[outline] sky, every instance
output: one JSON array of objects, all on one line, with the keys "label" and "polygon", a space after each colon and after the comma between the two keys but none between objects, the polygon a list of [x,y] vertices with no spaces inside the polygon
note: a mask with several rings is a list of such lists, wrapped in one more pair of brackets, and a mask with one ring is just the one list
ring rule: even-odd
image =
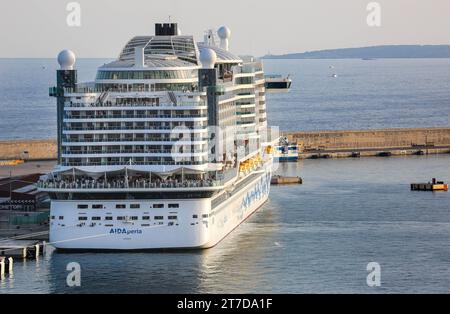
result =
[{"label": "sky", "polygon": [[105,58],[116,57],[126,42],[135,35],[154,35],[154,23],[172,21],[178,23],[183,34],[193,34],[198,41],[202,40],[204,31],[226,25],[231,29],[230,49],[237,54],[250,54],[261,56],[268,53],[279,54],[326,49],[357,47],[386,44],[450,44],[450,0],[376,0],[380,7],[380,26],[369,26],[367,22],[367,6],[372,0],[184,0],[78,0],[81,10],[79,27],[67,25],[67,17],[70,13],[66,6],[74,0],[0,0],[0,57],[54,57],[61,49],[71,49],[80,57],[94,57]]}]

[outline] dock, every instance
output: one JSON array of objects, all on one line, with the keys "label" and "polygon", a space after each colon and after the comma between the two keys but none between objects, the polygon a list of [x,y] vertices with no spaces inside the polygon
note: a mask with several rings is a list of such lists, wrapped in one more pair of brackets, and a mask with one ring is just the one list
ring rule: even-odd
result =
[{"label": "dock", "polygon": [[31,240],[6,240],[0,242],[0,257],[4,257],[7,258],[11,257],[16,258],[36,258],[43,254],[45,247],[45,243],[43,242]]},{"label": "dock", "polygon": [[316,131],[282,132],[282,135],[287,137],[289,141],[298,144],[299,158],[305,159],[336,158],[382,157],[409,155],[418,155],[441,154],[450,153],[450,127],[442,127],[440,128],[403,128],[381,129],[353,130],[332,130]]},{"label": "dock", "polygon": [[271,182],[272,185],[289,184],[302,184],[302,178],[297,176],[284,176],[276,175],[272,177]]},{"label": "dock", "polygon": [[40,255],[44,255],[45,253],[46,246],[45,242],[21,240],[6,239],[0,241],[0,280],[4,280],[6,274],[13,275],[13,265],[15,260],[34,259],[38,259]]}]

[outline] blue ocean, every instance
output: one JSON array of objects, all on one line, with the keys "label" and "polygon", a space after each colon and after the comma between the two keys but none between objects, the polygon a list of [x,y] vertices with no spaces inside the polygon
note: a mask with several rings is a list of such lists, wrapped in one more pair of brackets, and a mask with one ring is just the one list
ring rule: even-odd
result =
[{"label": "blue ocean", "polygon": [[[271,94],[267,95],[268,117],[270,125],[280,126],[281,131],[312,130],[359,129],[402,127],[446,126],[450,124],[450,59],[382,59],[378,60],[265,60],[265,73],[291,75],[293,82],[291,92],[283,94]],[[55,85],[57,64],[56,59],[0,59],[0,140],[40,138],[56,138],[56,100],[48,96],[48,88]],[[79,81],[90,81],[94,79],[97,67],[109,61],[109,59],[79,59],[76,64]]]},{"label": "blue ocean", "polygon": [[[297,163],[282,163],[276,173],[302,176],[303,185],[272,186],[269,202],[214,248],[201,251],[162,253],[98,253],[68,254],[52,252],[36,261],[15,262],[14,275],[0,281],[0,293],[292,293],[389,293],[450,292],[450,192],[437,193],[410,191],[409,184],[416,181],[428,181],[432,176],[450,182],[450,155],[379,158],[303,160]],[[265,62],[266,73],[292,74],[293,86],[289,93],[267,95],[269,123],[287,130],[360,129],[398,127],[450,126],[450,59],[425,60],[269,60]],[[0,139],[55,138],[55,100],[48,97],[48,87],[54,85],[56,60],[2,59],[0,65]],[[96,67],[108,60],[82,59],[77,62],[80,80],[93,79]],[[81,265],[81,287],[69,287],[66,282],[67,264],[75,261]],[[370,287],[367,283],[367,265],[374,262],[380,266],[380,287]]]}]

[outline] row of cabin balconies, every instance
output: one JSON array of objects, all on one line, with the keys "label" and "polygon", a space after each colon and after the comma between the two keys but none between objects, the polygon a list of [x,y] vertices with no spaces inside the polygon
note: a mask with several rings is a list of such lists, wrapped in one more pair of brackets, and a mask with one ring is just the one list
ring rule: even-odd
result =
[{"label": "row of cabin balconies", "polygon": [[113,99],[113,101],[98,102],[94,100],[87,100],[83,101],[72,98],[64,103],[65,110],[104,110],[102,109],[116,110],[119,108],[124,108],[123,110],[139,108],[143,108],[145,109],[149,108],[154,109],[163,108],[167,108],[171,110],[185,110],[185,108],[193,107],[194,108],[202,107],[206,106],[206,102],[199,97],[199,99],[192,99],[185,101],[180,101],[175,104],[169,98],[165,99],[166,98],[156,101],[141,101],[137,100],[128,102],[120,101],[121,98]]},{"label": "row of cabin balconies", "polygon": [[105,92],[112,93],[120,93],[124,94],[133,93],[146,93],[165,92],[169,91],[187,93],[198,93],[200,92],[197,85],[198,78],[194,78],[192,79],[187,79],[186,82],[176,83],[171,82],[167,83],[141,84],[143,83],[129,84],[122,84],[100,83],[96,84],[96,86],[84,85],[79,84],[74,88],[69,87],[67,88],[63,88],[64,95],[71,95],[75,96],[89,94],[96,94]]},{"label": "row of cabin balconies", "polygon": [[165,134],[159,134],[159,136],[152,134],[112,134],[96,136],[70,135],[64,136],[62,141],[64,145],[70,145],[70,143],[91,143],[114,142],[180,142],[197,142],[208,141],[208,136],[200,134],[196,135],[191,134],[191,136],[184,135],[176,136],[167,133]]},{"label": "row of cabin balconies", "polygon": [[[131,155],[138,154],[147,156],[148,155],[160,155],[171,156],[174,154],[178,155],[181,154],[196,156],[208,155],[207,147],[200,147],[194,148],[194,146],[184,147],[185,146],[175,147],[172,149],[147,149],[142,147],[140,148],[135,147],[127,149],[126,148],[118,149],[112,149],[111,147],[105,148],[105,146],[99,147],[85,146],[80,149],[74,149],[78,147],[64,147],[62,151],[62,156],[69,157],[68,155],[116,155],[114,154]],[[197,146],[202,146],[200,145],[194,145]]]},{"label": "row of cabin balconies", "polygon": [[103,166],[134,165],[177,165],[182,166],[199,165],[203,165],[208,162],[208,158],[202,158],[196,157],[188,158],[181,160],[175,160],[169,157],[106,157],[102,158],[62,158],[61,166],[66,166]]},{"label": "row of cabin balconies", "polygon": [[[201,130],[207,128],[207,122],[193,122],[185,121],[183,122],[83,122],[85,123],[79,122],[65,123],[63,127],[64,131],[118,131],[135,130],[158,131],[154,133],[159,133],[164,130],[171,130],[178,127],[187,128],[191,130]],[[149,131],[144,133],[150,133]]]},{"label": "row of cabin balconies", "polygon": [[131,118],[203,118],[207,116],[205,112],[201,112],[197,110],[193,110],[191,111],[182,113],[176,112],[156,112],[151,111],[123,112],[107,112],[97,111],[93,112],[87,111],[83,111],[79,112],[75,111],[71,112],[71,111],[65,113],[64,118],[67,119],[97,119],[110,118],[114,119]]}]

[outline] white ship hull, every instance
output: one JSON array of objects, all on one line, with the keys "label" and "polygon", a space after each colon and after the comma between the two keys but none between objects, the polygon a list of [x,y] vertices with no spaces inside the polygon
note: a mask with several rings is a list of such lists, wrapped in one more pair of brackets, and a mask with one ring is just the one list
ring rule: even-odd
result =
[{"label": "white ship hull", "polygon": [[[196,249],[213,247],[260,207],[268,198],[270,187],[271,167],[253,174],[254,178],[244,186],[214,208],[212,208],[212,198],[194,199],[129,200],[123,201],[112,200],[104,201],[64,201],[52,200],[51,213],[52,219],[50,230],[50,240],[52,245],[58,249],[77,250],[140,250],[163,249]],[[116,216],[139,217],[136,221],[117,221]],[[90,205],[89,209],[81,210],[76,208],[79,203]],[[104,209],[90,209],[92,204],[103,204]],[[114,207],[118,204],[127,204],[127,209],[118,210]],[[164,208],[150,208],[151,204],[164,204]],[[129,209],[131,204],[140,204],[140,209]],[[113,216],[114,220],[110,222],[105,221],[105,216]],[[168,208],[168,204],[179,204],[179,208]],[[79,221],[79,216],[88,217],[84,223]],[[150,221],[143,221],[142,216],[150,216]],[[155,220],[154,216],[162,216],[163,220]],[[92,221],[92,217],[102,217],[97,221]],[[171,216],[172,220],[167,219]]]}]

